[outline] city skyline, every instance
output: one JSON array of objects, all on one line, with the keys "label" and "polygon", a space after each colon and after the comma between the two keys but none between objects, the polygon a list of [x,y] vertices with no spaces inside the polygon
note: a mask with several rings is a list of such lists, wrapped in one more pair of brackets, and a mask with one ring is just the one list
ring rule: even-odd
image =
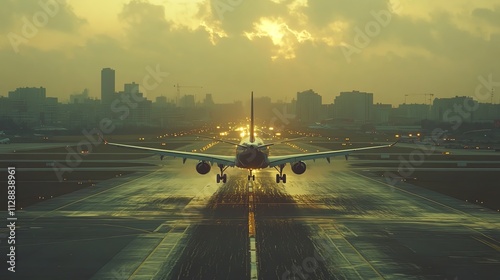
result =
[{"label": "city skyline", "polygon": [[[481,77],[490,77],[497,88],[499,77],[498,66],[493,62],[500,44],[500,1],[456,1],[446,4],[423,1],[413,3],[379,0],[360,3],[295,0],[228,1],[133,1],[127,0],[102,3],[95,1],[56,1],[46,0],[37,5],[7,1],[2,10],[4,20],[0,26],[0,56],[5,66],[0,71],[4,79],[0,86],[0,95],[6,96],[9,91],[22,86],[46,87],[51,96],[67,101],[70,95],[88,88],[90,97],[100,97],[99,71],[107,66],[117,71],[116,84],[121,85],[133,81],[141,84],[144,76],[156,69],[165,74],[162,81],[145,95],[150,101],[162,95],[172,98],[176,95],[175,84],[202,86],[197,94],[213,93],[215,102],[226,100],[244,100],[250,90],[261,96],[270,96],[275,100],[289,100],[299,91],[314,89],[329,103],[341,92],[355,90],[375,93],[374,103],[402,103],[406,94],[433,94],[437,97],[473,96]],[[495,103],[500,101],[498,90],[494,97]]]},{"label": "city skyline", "polygon": [[[230,114],[234,119],[245,118],[243,112],[247,111],[250,103],[239,101],[228,103],[214,103],[212,94],[206,94],[203,102],[196,101],[194,95],[184,95],[178,100],[169,100],[165,97],[157,97],[154,102],[144,97],[138,84],[134,82],[124,84],[123,91],[115,91],[114,69],[104,68],[102,72],[102,100],[90,98],[86,89],[82,93],[71,95],[71,103],[60,103],[56,97],[47,96],[45,88],[23,87],[9,92],[9,98],[0,97],[0,120],[7,126],[23,126],[27,128],[54,126],[70,128],[93,125],[101,118],[112,119],[121,126],[135,126],[156,127],[175,126],[196,122],[224,122]],[[489,123],[496,126],[500,119],[500,104],[481,103],[471,97],[457,96],[450,98],[428,98],[429,104],[404,103],[395,108],[390,104],[374,103],[374,93],[358,91],[341,92],[332,103],[322,103],[322,96],[311,89],[297,93],[290,102],[274,101],[269,97],[255,97],[257,119],[272,126],[278,118],[288,118],[284,123],[290,123],[289,119],[302,126],[307,126],[322,123],[331,127],[343,127],[348,126],[352,128],[367,124],[382,125],[421,125],[423,120],[427,120],[454,125],[458,120],[473,123]]]}]

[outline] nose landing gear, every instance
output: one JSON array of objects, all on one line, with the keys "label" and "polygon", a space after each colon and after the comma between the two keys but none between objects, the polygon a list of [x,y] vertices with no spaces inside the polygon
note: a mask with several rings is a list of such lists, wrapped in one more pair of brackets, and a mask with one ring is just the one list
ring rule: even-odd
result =
[{"label": "nose landing gear", "polygon": [[255,175],[252,175],[252,171],[250,168],[249,173],[250,171],[250,175],[248,175],[248,180],[250,181],[252,178],[252,181],[255,181]]}]

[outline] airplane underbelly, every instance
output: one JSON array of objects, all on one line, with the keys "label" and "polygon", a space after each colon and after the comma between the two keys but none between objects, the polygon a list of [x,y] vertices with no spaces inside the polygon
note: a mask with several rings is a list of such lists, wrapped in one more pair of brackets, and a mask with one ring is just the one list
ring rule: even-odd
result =
[{"label": "airplane underbelly", "polygon": [[268,164],[267,155],[262,152],[257,150],[250,149],[245,151],[240,152],[237,156],[237,166],[243,168],[248,168],[255,169],[264,168],[268,166]]}]

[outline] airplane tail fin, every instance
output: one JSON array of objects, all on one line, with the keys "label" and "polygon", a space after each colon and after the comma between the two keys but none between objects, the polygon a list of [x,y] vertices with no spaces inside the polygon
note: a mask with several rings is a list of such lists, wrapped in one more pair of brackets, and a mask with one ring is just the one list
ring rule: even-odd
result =
[{"label": "airplane tail fin", "polygon": [[251,93],[251,112],[250,129],[250,137],[249,139],[251,143],[255,142],[254,127],[254,109],[253,94],[253,90]]}]

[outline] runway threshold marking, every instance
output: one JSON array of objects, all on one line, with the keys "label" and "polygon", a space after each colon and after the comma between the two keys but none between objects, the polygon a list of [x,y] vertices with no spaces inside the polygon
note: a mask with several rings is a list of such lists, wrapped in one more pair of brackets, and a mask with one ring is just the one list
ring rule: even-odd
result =
[{"label": "runway threshold marking", "polygon": [[57,208],[44,213],[32,219],[32,221],[34,221],[44,216],[53,212],[58,211],[64,208],[77,203],[93,197],[115,189],[125,184],[128,184],[136,181],[143,178],[143,177],[151,175],[161,170],[162,169],[159,169],[155,171],[141,176],[131,180],[131,181],[124,182],[120,184],[115,186],[99,192],[82,198],[64,205]]}]

